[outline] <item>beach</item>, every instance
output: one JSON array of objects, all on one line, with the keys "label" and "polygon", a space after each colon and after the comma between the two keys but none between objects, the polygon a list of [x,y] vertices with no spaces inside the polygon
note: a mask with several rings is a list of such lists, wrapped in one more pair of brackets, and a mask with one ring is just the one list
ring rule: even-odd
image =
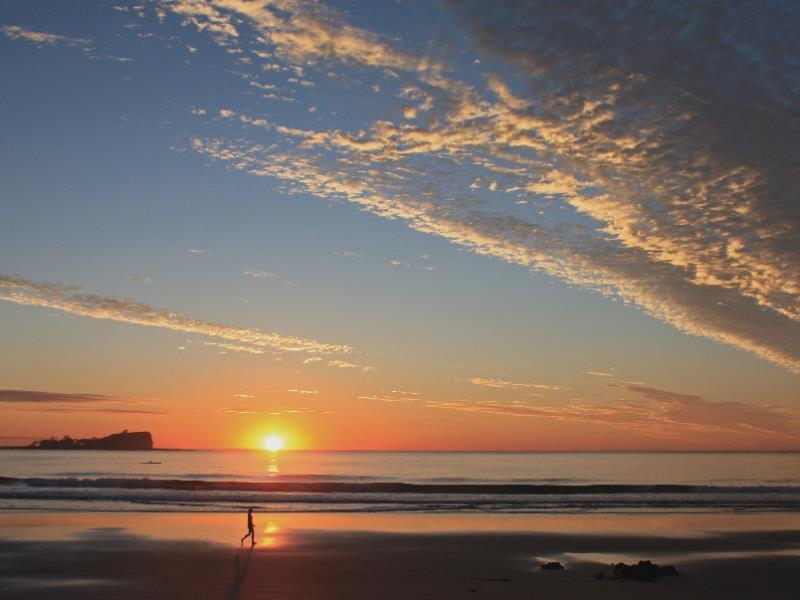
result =
[{"label": "beach", "polygon": [[[0,515],[0,553],[3,557],[0,584],[4,598],[22,599],[121,598],[317,599],[388,598],[608,598],[629,597],[668,598],[758,598],[796,598],[796,574],[800,566],[800,517],[793,515],[593,515],[589,516],[439,515],[386,515],[256,514],[256,545],[239,546],[239,538],[245,531],[245,516],[232,514],[64,513],[9,511]],[[649,581],[595,578],[598,573],[611,574],[610,562],[635,562],[642,559],[675,566],[681,575]],[[541,571],[540,564],[554,559],[565,565],[563,571]]]},{"label": "beach", "polygon": [[[4,451],[0,489],[0,597],[14,599],[274,599],[291,600],[502,598],[736,598],[795,598],[800,564],[800,491],[797,454],[625,454],[573,454],[257,452],[42,452]],[[635,564],[642,560],[675,567],[680,575],[645,581],[613,578],[612,563]],[[248,507],[254,508],[255,547],[246,539]],[[557,560],[564,570],[542,570],[540,565]]]},{"label": "beach", "polygon": [[19,0],[0,2],[0,165],[0,600],[621,600],[800,600],[800,103],[800,1],[382,0]]}]

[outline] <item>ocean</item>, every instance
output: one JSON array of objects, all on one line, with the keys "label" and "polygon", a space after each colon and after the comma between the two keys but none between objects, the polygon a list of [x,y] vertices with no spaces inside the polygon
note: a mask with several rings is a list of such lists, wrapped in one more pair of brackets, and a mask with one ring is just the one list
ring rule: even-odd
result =
[{"label": "ocean", "polygon": [[729,512],[790,512],[800,510],[800,453],[532,453],[450,452],[176,451],[127,452],[86,451],[0,450],[0,510],[200,512],[236,512],[249,505],[261,512],[566,513]]}]

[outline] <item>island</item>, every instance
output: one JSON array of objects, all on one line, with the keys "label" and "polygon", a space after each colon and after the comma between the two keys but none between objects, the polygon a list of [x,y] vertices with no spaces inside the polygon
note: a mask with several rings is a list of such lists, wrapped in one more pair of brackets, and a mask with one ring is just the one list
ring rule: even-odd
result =
[{"label": "island", "polygon": [[74,439],[67,435],[60,439],[56,439],[55,437],[34,442],[26,448],[49,450],[126,450],[137,451],[153,449],[153,441],[151,433],[146,431],[140,432],[131,432],[125,430],[119,433],[112,434],[102,438]]}]

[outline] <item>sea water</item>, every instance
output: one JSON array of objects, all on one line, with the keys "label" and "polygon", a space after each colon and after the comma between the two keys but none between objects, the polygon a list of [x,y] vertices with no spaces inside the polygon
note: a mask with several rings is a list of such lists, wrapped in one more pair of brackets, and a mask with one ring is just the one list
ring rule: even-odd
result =
[{"label": "sea water", "polygon": [[229,512],[252,506],[263,512],[421,512],[522,513],[800,511],[800,453],[569,453],[447,452],[155,451],[145,452],[2,450],[0,454],[0,509],[179,511]]}]

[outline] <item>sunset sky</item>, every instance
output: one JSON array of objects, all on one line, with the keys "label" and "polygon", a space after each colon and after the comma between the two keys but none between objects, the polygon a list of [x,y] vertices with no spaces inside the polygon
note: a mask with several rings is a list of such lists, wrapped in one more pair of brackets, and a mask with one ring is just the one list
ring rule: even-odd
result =
[{"label": "sunset sky", "polygon": [[248,448],[270,432],[285,436],[288,449],[621,450],[800,449],[800,82],[797,2],[427,1],[176,0],[133,3],[26,0],[0,5],[0,444],[17,445],[53,435],[98,436],[126,429],[151,431],[159,447]]}]

